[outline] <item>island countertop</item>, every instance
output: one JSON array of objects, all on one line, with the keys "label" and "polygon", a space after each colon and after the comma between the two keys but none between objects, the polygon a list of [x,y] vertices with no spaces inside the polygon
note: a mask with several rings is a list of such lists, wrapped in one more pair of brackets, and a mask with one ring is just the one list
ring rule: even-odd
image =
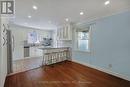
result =
[{"label": "island countertop", "polygon": [[38,49],[44,50],[55,49],[69,49],[71,47],[39,47]]}]

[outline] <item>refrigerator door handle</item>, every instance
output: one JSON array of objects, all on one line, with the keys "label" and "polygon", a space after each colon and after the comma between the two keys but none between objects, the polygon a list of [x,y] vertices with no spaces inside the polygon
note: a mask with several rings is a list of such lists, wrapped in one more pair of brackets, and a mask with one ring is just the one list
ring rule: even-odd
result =
[{"label": "refrigerator door handle", "polygon": [[3,41],[3,47],[6,43],[6,40],[3,36],[4,43]]},{"label": "refrigerator door handle", "polygon": [[14,53],[15,46],[15,42],[13,34],[12,37],[12,46],[13,44],[12,49]]}]

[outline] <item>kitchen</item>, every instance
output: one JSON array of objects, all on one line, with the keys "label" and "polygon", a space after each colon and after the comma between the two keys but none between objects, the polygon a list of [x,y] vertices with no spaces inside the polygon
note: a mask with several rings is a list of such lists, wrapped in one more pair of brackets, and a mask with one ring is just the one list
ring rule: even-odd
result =
[{"label": "kitchen", "polygon": [[[24,71],[40,67],[42,63],[43,59],[43,50],[39,48],[55,48],[70,47],[70,46],[72,42],[72,24],[67,24],[63,26],[59,27],[59,30],[43,30],[27,27],[17,25],[13,24],[9,24],[9,29],[11,32],[11,36],[13,40],[12,43],[12,54],[11,52],[12,58],[12,71],[10,72],[17,73],[23,71]],[[66,43],[64,42],[69,43],[66,46],[62,43]],[[11,64],[10,65],[11,67]]]}]

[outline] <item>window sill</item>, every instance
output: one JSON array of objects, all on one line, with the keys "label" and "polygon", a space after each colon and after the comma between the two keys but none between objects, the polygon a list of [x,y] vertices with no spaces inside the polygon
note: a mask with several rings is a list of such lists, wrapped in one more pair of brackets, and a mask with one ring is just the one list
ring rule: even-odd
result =
[{"label": "window sill", "polygon": [[88,53],[92,53],[91,52],[90,50],[85,51],[79,50],[73,50],[76,52]]}]

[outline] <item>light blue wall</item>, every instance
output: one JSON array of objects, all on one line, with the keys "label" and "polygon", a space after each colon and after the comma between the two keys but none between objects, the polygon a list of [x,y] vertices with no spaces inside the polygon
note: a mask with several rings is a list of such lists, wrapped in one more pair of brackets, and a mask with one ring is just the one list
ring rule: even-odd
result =
[{"label": "light blue wall", "polygon": [[[109,69],[108,66],[110,64],[112,64],[112,68],[111,69],[112,71],[129,77],[130,79],[130,10],[129,12],[125,12],[120,14],[115,15],[100,19],[92,22],[93,23],[95,23],[92,30],[92,49],[91,54],[80,52],[73,52],[73,56],[74,60],[77,60],[81,62],[88,63],[95,66],[102,68]],[[88,23],[85,23],[86,27]]]}]

